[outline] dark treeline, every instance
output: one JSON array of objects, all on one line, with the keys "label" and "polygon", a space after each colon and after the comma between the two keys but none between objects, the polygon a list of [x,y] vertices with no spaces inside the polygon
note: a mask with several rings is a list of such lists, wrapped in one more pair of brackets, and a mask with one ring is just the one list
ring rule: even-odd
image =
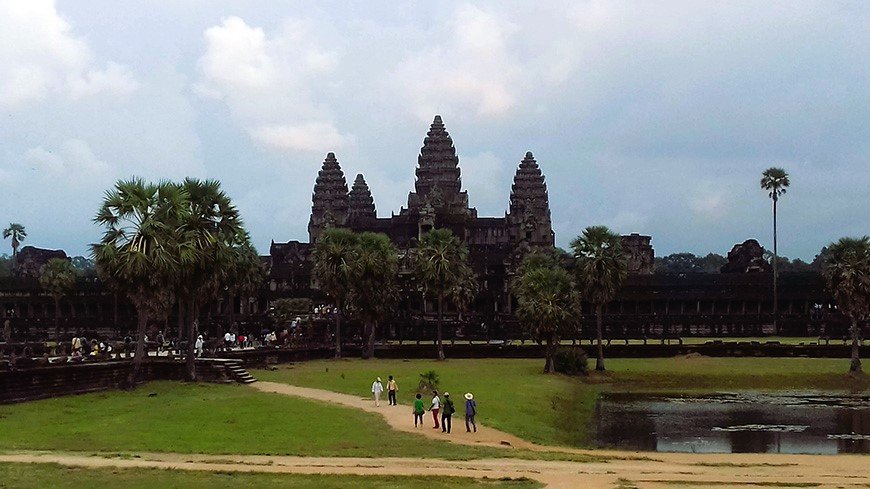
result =
[{"label": "dark treeline", "polygon": [[[692,253],[682,252],[684,253],[675,253],[661,257],[656,257],[654,262],[656,274],[669,275],[695,273],[706,273],[711,274],[720,273],[721,268],[727,263],[727,257],[714,253],[710,253],[705,256],[698,256]],[[778,257],[777,263],[779,272],[822,272],[825,254],[828,249],[824,248],[816,256],[812,262],[808,263],[798,258],[793,260],[783,256]],[[765,251],[765,258],[770,264],[773,260],[773,254]]]}]

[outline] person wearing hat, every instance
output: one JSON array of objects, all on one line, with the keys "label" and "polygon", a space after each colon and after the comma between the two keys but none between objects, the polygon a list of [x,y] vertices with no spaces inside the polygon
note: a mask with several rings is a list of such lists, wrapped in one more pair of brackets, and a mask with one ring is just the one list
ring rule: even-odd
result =
[{"label": "person wearing hat", "polygon": [[473,431],[476,433],[477,430],[475,421],[476,409],[476,402],[472,393],[465,393],[466,404],[465,402],[465,417],[466,431],[470,433],[473,426]]},{"label": "person wearing hat", "polygon": [[379,400],[382,393],[384,389],[379,376],[376,380],[372,385],[372,391],[375,402],[377,407],[379,407]]},{"label": "person wearing hat", "polygon": [[195,353],[196,357],[201,357],[203,353],[204,340],[202,335],[198,335],[198,336],[195,342]]},{"label": "person wearing hat", "polygon": [[441,413],[441,425],[442,431],[449,434],[451,431],[452,420],[452,416],[455,412],[455,407],[453,402],[450,398],[449,393],[445,392],[444,397],[443,405]]}]

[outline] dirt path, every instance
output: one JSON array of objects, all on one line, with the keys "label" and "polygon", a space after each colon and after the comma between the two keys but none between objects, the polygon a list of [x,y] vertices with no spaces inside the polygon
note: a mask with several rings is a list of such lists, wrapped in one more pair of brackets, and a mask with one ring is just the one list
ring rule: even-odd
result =
[{"label": "dirt path", "polygon": [[605,462],[587,463],[501,459],[464,461],[429,460],[412,458],[356,458],[173,454],[142,453],[133,457],[108,454],[82,454],[51,452],[19,452],[0,454],[0,462],[25,463],[54,463],[69,466],[96,468],[153,468],[200,471],[284,473],[291,474],[324,474],[460,476],[476,478],[525,477],[540,481],[550,488],[613,488],[623,481],[622,487],[652,488],[721,487],[754,487],[761,486],[847,488],[869,487],[870,477],[867,468],[868,457],[848,456],[783,458],[772,464],[739,461],[748,459],[744,455],[721,466],[714,461],[719,458],[689,457],[679,462],[667,460],[613,459]]}]

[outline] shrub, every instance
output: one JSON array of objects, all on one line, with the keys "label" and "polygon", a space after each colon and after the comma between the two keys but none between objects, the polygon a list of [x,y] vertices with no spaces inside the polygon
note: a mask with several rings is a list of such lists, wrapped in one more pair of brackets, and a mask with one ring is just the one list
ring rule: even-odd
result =
[{"label": "shrub", "polygon": [[568,375],[586,375],[588,371],[588,358],[584,351],[578,347],[563,347],[557,349],[554,358],[554,371]]},{"label": "shrub", "polygon": [[438,374],[433,370],[428,371],[420,374],[420,379],[419,383],[418,390],[422,392],[438,390],[439,378]]}]

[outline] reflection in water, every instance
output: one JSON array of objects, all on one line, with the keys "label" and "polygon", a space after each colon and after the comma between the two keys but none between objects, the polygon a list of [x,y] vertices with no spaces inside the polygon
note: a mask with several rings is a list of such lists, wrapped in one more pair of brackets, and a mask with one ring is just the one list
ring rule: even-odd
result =
[{"label": "reflection in water", "polygon": [[634,450],[677,452],[757,453],[761,452],[830,454],[843,453],[870,453],[870,397],[848,396],[829,396],[814,394],[723,394],[690,397],[655,394],[616,393],[603,395],[595,408],[596,440],[602,446]]}]

